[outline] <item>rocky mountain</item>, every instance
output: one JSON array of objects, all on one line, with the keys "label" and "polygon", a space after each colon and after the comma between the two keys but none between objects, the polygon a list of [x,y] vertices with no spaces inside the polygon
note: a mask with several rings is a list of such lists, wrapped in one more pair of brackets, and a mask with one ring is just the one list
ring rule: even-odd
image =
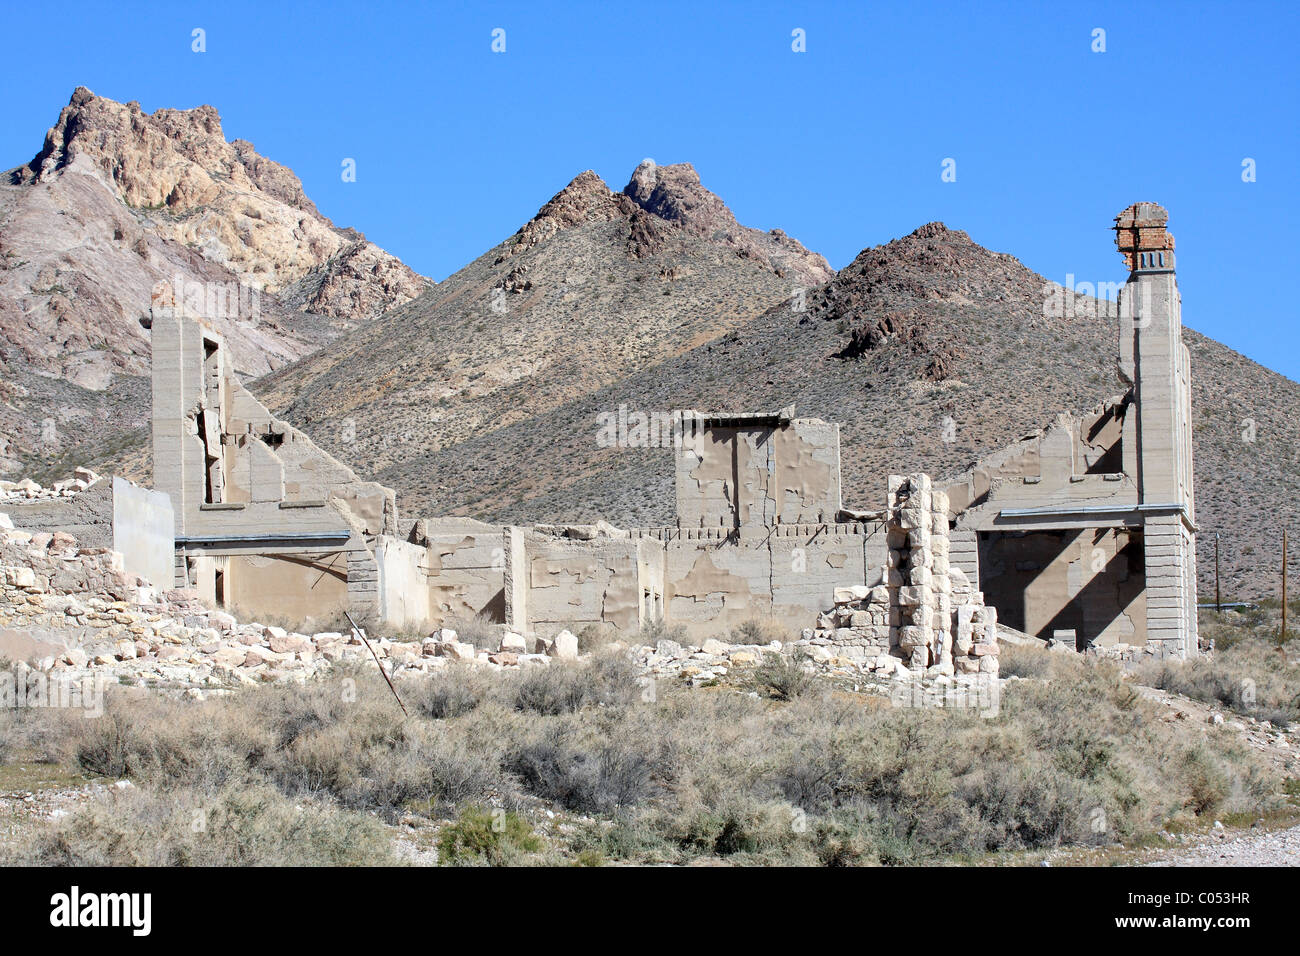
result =
[{"label": "rocky mountain", "polygon": [[[810,288],[832,275],[825,261],[780,232],[764,233],[740,226],[689,165],[657,167],[642,163],[626,190],[614,193],[594,172],[583,172],[553,197],[515,234],[430,291],[261,383],[262,395],[281,413],[332,443],[347,442],[347,458],[381,471],[565,406],[655,364],[740,327],[798,289]],[[412,476],[432,502],[434,475]],[[522,486],[544,480],[542,475],[522,475]]]},{"label": "rocky mountain", "polygon": [[[898,240],[864,251],[830,281],[791,298],[778,284],[768,294],[780,297],[759,314],[705,312],[702,303],[738,297],[735,277],[753,260],[740,258],[707,270],[696,252],[691,274],[672,279],[631,253],[630,218],[609,213],[610,202],[592,176],[578,179],[596,214],[545,234],[515,260],[499,246],[434,293],[339,341],[332,350],[276,372],[258,387],[334,452],[400,492],[404,514],[453,513],[514,522],[607,520],[622,525],[668,524],[674,509],[671,448],[605,448],[598,439],[601,414],[679,410],[771,410],[794,402],[799,414],[841,421],[845,504],[871,508],[883,500],[886,474],[922,469],[938,476],[957,474],[983,455],[1046,425],[1061,411],[1081,412],[1123,390],[1115,369],[1117,324],[1112,305],[1066,294],[1061,315],[1045,315],[1044,298],[1060,291],[1011,256],[985,250],[963,233],[933,222]],[[1224,592],[1245,598],[1273,591],[1280,524],[1300,514],[1300,386],[1187,328],[1194,378],[1194,430],[1202,586],[1212,591],[1213,531],[1221,532]],[[514,312],[494,318],[482,302],[503,281],[511,302],[563,302],[553,334],[543,334]],[[663,299],[648,332],[615,348],[611,315],[641,315]],[[340,422],[315,411],[327,392],[343,391],[345,382],[356,393]],[[564,337],[593,346],[560,364],[555,353]],[[581,283],[572,264],[598,258],[611,273],[590,265]],[[431,334],[438,348],[411,356]],[[457,322],[443,338],[436,325]]]},{"label": "rocky mountain", "polygon": [[[399,489],[403,514],[458,514],[516,523],[605,520],[624,525],[666,525],[673,517],[672,449],[607,447],[600,439],[601,416],[681,410],[772,410],[794,402],[799,414],[840,421],[845,504],[870,508],[883,500],[886,474],[920,469],[943,477],[1051,422],[1060,412],[1083,412],[1124,390],[1116,373],[1117,324],[1112,305],[1065,293],[1006,254],[992,252],[939,222],[862,253],[839,273],[779,231],[763,233],[741,227],[689,166],[641,164],[621,192],[613,192],[591,171],[579,175],[517,232],[438,286],[252,385],[268,403],[361,473]],[[1188,328],[1184,334],[1192,353],[1201,584],[1212,591],[1213,532],[1220,532],[1224,594],[1246,599],[1276,591],[1280,527],[1300,512],[1300,386]],[[148,461],[128,449],[91,460],[144,477]],[[1196,305],[1188,301],[1184,319],[1195,326]],[[1045,309],[1045,299],[1057,296],[1064,308]]]},{"label": "rocky mountain", "polygon": [[255,376],[310,353],[341,332],[421,293],[431,284],[353,230],[337,228],[315,208],[292,171],[262,156],[246,141],[227,142],[213,107],[144,113],[136,102],[122,104],[78,88],[30,162],[0,177],[0,476],[58,467],[62,458],[76,457],[87,441],[110,442],[148,417],[148,311],[155,296],[207,315],[225,335],[240,372]]}]

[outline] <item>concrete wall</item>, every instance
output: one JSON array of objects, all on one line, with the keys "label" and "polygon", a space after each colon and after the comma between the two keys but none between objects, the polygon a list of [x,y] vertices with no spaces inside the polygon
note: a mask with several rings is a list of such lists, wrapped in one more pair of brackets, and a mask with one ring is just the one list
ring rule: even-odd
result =
[{"label": "concrete wall", "polygon": [[218,573],[227,606],[291,621],[336,621],[345,607],[360,621],[371,622],[386,607],[401,615],[420,615],[422,596],[397,599],[395,590],[381,592],[379,568],[372,547],[395,534],[397,523],[395,495],[389,488],[359,479],[350,469],[315,446],[306,435],[274,416],[242,385],[231,369],[221,337],[202,322],[177,316],[172,309],[158,308],[152,312],[153,382],[153,461],[155,486],[172,497],[178,552],[176,584],[196,587],[204,597],[218,597]]},{"label": "concrete wall", "polygon": [[379,596],[379,618],[388,626],[393,628],[428,629],[433,619],[430,607],[430,590],[427,583],[426,550],[421,546],[391,538],[382,538],[375,546],[374,553],[378,568]]},{"label": "concrete wall", "polygon": [[326,553],[246,554],[225,556],[214,561],[215,570],[220,574],[224,607],[242,619],[278,622],[308,630],[320,630],[337,625],[343,610],[349,607],[346,552],[335,551]]},{"label": "concrete wall", "polygon": [[1092,642],[1104,647],[1121,643],[1140,646],[1146,640],[1146,612],[1143,535],[1126,529],[1053,529],[1021,532],[983,532],[980,536],[980,586],[987,604],[997,608],[999,620],[1010,627],[1049,640],[1059,631],[1073,630],[1080,650]]},{"label": "concrete wall", "polygon": [[665,570],[666,619],[672,625],[684,626],[693,638],[722,637],[748,621],[761,621],[792,633],[809,626],[819,613],[833,605],[834,588],[857,584],[875,585],[882,580],[887,550],[882,524],[843,523],[824,525],[777,525],[763,531],[728,535],[715,530],[667,529],[645,533],[662,535],[666,551]]},{"label": "concrete wall", "polygon": [[502,527],[470,519],[446,518],[417,521],[415,538],[423,546],[423,561],[426,571],[425,589],[432,623],[440,624],[481,614],[494,622],[506,622],[506,546]]},{"label": "concrete wall", "polygon": [[1079,416],[1063,415],[1042,431],[984,457],[961,476],[936,484],[947,493],[953,512],[959,516],[959,527],[988,526],[974,509],[983,508],[983,513],[995,514],[1001,501],[1014,500],[1010,507],[1126,505],[1138,502],[1137,482],[1124,473],[1125,436],[1134,434],[1130,426],[1136,418],[1131,395],[1118,396]]},{"label": "concrete wall", "polygon": [[527,579],[527,629],[546,637],[565,628],[576,631],[589,626],[624,634],[634,633],[662,607],[664,579],[664,544],[655,538],[628,535],[576,539],[551,533],[528,531],[523,534],[524,554],[523,571]]},{"label": "concrete wall", "polygon": [[841,504],[838,425],[817,420],[755,415],[712,417],[684,412],[683,439],[677,450],[675,476],[679,528],[757,528],[779,523],[834,521]]},{"label": "concrete wall", "polygon": [[169,588],[173,582],[174,564],[174,513],[167,494],[136,486],[118,476],[111,480],[113,549],[122,553],[127,570],[144,577],[160,589]]}]

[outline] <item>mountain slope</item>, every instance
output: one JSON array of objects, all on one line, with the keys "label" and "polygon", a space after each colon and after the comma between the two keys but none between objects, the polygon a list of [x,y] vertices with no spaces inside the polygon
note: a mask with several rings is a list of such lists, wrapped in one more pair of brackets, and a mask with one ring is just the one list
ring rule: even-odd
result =
[{"label": "mountain slope", "polygon": [[[578,176],[516,233],[423,296],[336,340],[329,348],[262,380],[259,389],[274,410],[330,442],[347,443],[347,457],[379,471],[560,407],[619,379],[742,325],[791,293],[831,274],[824,261],[784,235],[765,234],[739,226],[718,199],[702,187],[693,169],[683,166],[658,167],[656,186],[639,199],[612,191],[590,170]],[[651,174],[645,163],[634,174],[633,184]],[[673,209],[674,219],[664,219],[653,208]]]},{"label": "mountain slope", "polygon": [[[889,244],[864,251],[831,282],[808,293],[805,312],[795,312],[789,300],[688,349],[669,350],[611,382],[548,408],[538,408],[529,387],[507,387],[498,396],[500,418],[479,421],[457,445],[429,449],[394,433],[384,455],[373,455],[370,445],[337,443],[337,432],[320,431],[331,451],[359,464],[372,477],[399,489],[405,515],[453,513],[514,522],[607,520],[624,525],[669,524],[674,508],[671,449],[604,448],[598,440],[600,414],[617,414],[620,405],[647,412],[693,407],[706,410],[771,410],[794,401],[800,414],[841,422],[845,505],[869,507],[883,499],[886,474],[922,469],[940,476],[958,473],[979,457],[1042,427],[1063,411],[1080,412],[1123,390],[1115,371],[1117,324],[1104,303],[1067,301],[1066,318],[1045,317],[1043,303],[1050,284],[1012,258],[983,248],[937,222]],[[1297,517],[1300,494],[1300,386],[1189,329],[1184,332],[1193,358],[1195,455],[1202,587],[1212,588],[1213,531],[1220,531],[1225,594],[1253,597],[1275,588],[1276,527]],[[352,408],[358,435],[382,428],[392,409],[370,411],[358,404]],[[408,394],[400,376],[386,380],[394,397]],[[1255,421],[1255,443],[1241,440],[1247,417]],[[357,386],[363,391],[373,384],[360,374]],[[365,367],[354,354],[349,367]]]},{"label": "mountain slope", "polygon": [[255,376],[310,353],[340,332],[422,292],[430,284],[352,230],[338,229],[317,211],[290,170],[257,154],[247,141],[226,142],[215,109],[142,111],[136,103],[120,104],[79,87],[31,161],[0,178],[0,477],[36,470],[88,451],[86,443],[111,443],[148,418],[148,315],[153,297],[179,301],[208,316],[226,337],[239,372]]}]

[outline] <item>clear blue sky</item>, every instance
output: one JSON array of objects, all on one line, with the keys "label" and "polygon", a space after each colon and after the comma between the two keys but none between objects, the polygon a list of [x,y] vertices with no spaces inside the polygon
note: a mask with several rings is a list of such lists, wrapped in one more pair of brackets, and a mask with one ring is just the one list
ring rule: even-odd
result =
[{"label": "clear blue sky", "polygon": [[[785,230],[841,268],[859,252],[937,218],[1057,281],[1123,279],[1107,226],[1133,200],[1154,200],[1168,206],[1177,243],[1185,323],[1290,376],[1300,380],[1300,320],[1297,299],[1300,5],[1293,3],[936,3],[696,3],[338,4],[9,4],[0,36],[6,79],[0,134],[0,168],[27,161],[77,84],[146,109],[212,104],[220,111],[227,138],[242,137],[301,176],[308,194],[337,224],[353,226],[424,274],[441,279],[513,232],[576,174],[591,167],[617,190],[642,158],[692,164],[746,225]],[[343,158],[357,160],[357,182],[341,182]],[[955,158],[957,182],[941,183],[940,163]],[[190,51],[195,27],[206,30],[206,53]],[[506,30],[506,53],[493,54],[491,31]],[[806,53],[791,51],[793,29],[806,31]],[[1257,163],[1257,182],[1242,182],[1242,160]],[[1106,52],[1092,52],[1094,28],[1105,29]]]}]

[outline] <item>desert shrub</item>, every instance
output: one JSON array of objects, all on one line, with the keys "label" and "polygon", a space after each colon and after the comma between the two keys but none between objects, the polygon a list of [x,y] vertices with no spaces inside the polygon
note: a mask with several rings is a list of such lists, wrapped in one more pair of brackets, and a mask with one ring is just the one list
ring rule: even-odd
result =
[{"label": "desert shrub", "polygon": [[63,819],[40,827],[7,853],[6,865],[65,866],[188,866],[381,865],[394,863],[390,838],[378,822],[366,816],[312,801],[292,801],[267,786],[244,783],[215,792],[173,787],[164,792],[147,789],[117,790]]},{"label": "desert shrub", "polygon": [[1050,652],[1043,647],[1025,646],[1002,643],[999,649],[999,670],[1001,678],[1014,677],[1037,679],[1046,678],[1050,673],[1051,667]]},{"label": "desert shrub", "polygon": [[333,797],[346,807],[377,812],[390,820],[410,805],[430,810],[454,805],[468,799],[480,799],[504,786],[498,749],[480,740],[476,747],[459,735],[413,721],[400,725],[371,720],[360,711],[334,724],[305,733],[283,748],[267,755],[257,769],[285,793]]},{"label": "desert shrub", "polygon": [[577,632],[579,653],[586,654],[598,651],[614,642],[617,634],[611,628],[595,624],[589,624]]},{"label": "desert shrub", "polygon": [[540,852],[545,844],[523,817],[515,813],[502,810],[489,811],[476,804],[463,808],[455,821],[443,827],[438,836],[439,859],[445,865],[467,864],[508,865],[518,863],[528,855]]},{"label": "desert shrub", "polygon": [[772,696],[782,700],[791,700],[811,691],[816,686],[816,678],[805,669],[805,659],[800,655],[765,654],[762,662],[754,668],[750,676],[755,685]]},{"label": "desert shrub", "polygon": [[656,779],[671,775],[670,761],[665,758],[664,742],[654,734],[655,727],[640,731],[630,730],[621,722],[618,726],[581,738],[574,728],[564,725],[556,726],[537,739],[516,747],[507,754],[505,765],[535,795],[555,802],[571,810],[586,813],[609,813],[643,803],[660,791]]},{"label": "desert shrub", "polygon": [[739,797],[718,806],[697,806],[686,808],[682,813],[667,819],[667,836],[688,856],[708,855],[726,857],[741,855],[752,857],[798,858],[799,850],[807,848],[808,842],[795,824],[798,818],[789,807],[779,803]]},{"label": "desert shrub", "polygon": [[1220,705],[1243,715],[1285,726],[1300,719],[1300,665],[1292,662],[1300,655],[1300,643],[1294,642],[1280,648],[1265,637],[1249,635],[1210,655],[1185,661],[1176,660],[1152,661],[1135,669],[1134,678],[1142,683],[1208,703]]},{"label": "desert shrub", "polygon": [[346,805],[375,810],[390,819],[403,809],[415,808],[427,812],[444,812],[468,801],[484,800],[490,795],[510,795],[511,789],[501,770],[501,753],[495,746],[475,746],[460,736],[443,733],[436,728],[418,727],[406,731],[397,746],[367,753],[362,776],[338,796]]},{"label": "desert shrub", "polygon": [[548,666],[528,668],[519,677],[515,688],[514,705],[518,710],[549,716],[576,712],[585,707],[626,705],[639,696],[638,672],[629,658],[622,654],[610,653],[596,656],[583,663],[554,663]]},{"label": "desert shrub", "polygon": [[445,626],[456,631],[458,642],[473,644],[474,648],[496,651],[500,645],[501,629],[486,613],[480,612],[472,616],[460,616],[449,619]]},{"label": "desert shrub", "polygon": [[686,628],[682,625],[670,625],[662,621],[644,623],[630,643],[653,646],[661,640],[667,640],[684,645],[689,643]]},{"label": "desert shrub", "polygon": [[421,714],[436,720],[455,718],[473,711],[490,695],[493,683],[478,671],[462,667],[449,667],[426,678],[404,683],[404,694],[409,705],[413,705]]},{"label": "desert shrub", "polygon": [[758,619],[749,619],[742,623],[732,630],[729,638],[732,644],[756,644],[765,645],[782,639],[784,635],[780,629],[771,622]]},{"label": "desert shrub", "polygon": [[95,720],[68,721],[69,745],[81,770],[92,775],[161,783],[169,781],[215,788],[243,778],[252,764],[274,744],[271,735],[242,710],[210,704],[199,705],[167,700],[137,701],[117,692],[106,695],[104,715]]},{"label": "desert shrub", "polygon": [[1206,749],[1194,746],[1179,755],[1180,768],[1185,776],[1186,784],[1185,805],[1198,816],[1212,813],[1224,805],[1231,792],[1231,781],[1224,769]]}]

